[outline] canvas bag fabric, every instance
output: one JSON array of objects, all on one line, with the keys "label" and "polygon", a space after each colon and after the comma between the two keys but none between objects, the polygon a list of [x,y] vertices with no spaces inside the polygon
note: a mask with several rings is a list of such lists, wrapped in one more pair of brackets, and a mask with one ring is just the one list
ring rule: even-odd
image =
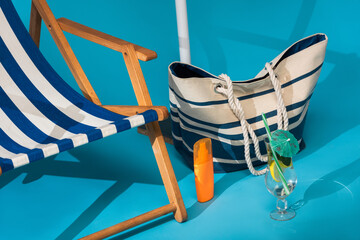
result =
[{"label": "canvas bag fabric", "polygon": [[[172,134],[175,147],[186,159],[191,168],[193,164],[193,144],[201,138],[212,138],[214,172],[230,172],[248,168],[245,158],[245,151],[243,130],[239,120],[229,105],[228,97],[216,90],[219,85],[227,87],[223,77],[218,77],[192,65],[176,62],[169,65],[169,92],[172,126]],[[301,150],[306,146],[302,137],[307,110],[323,64],[328,40],[326,34],[314,34],[295,43],[270,62],[271,67],[262,69],[255,78],[244,81],[232,81],[232,85],[234,97],[239,100],[247,122],[255,134],[259,142],[259,148],[262,158],[266,158],[266,147],[264,141],[266,133],[260,113],[266,114],[271,132],[277,129],[281,115],[278,107],[279,99],[276,93],[272,77],[276,77],[280,87],[280,93],[288,120],[288,129],[296,138],[299,142]],[[253,167],[263,163],[256,155],[254,148],[254,142],[250,138],[250,156]]]}]

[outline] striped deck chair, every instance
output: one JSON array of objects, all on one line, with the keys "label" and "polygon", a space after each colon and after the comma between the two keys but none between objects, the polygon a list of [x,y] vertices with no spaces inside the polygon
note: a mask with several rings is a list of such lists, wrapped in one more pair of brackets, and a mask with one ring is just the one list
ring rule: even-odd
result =
[{"label": "striped deck chair", "polygon": [[[176,220],[181,222],[186,220],[187,215],[159,125],[158,121],[166,119],[169,115],[166,107],[156,107],[152,105],[148,90],[139,64],[139,60],[147,61],[156,58],[156,53],[152,51],[111,36],[63,18],[56,20],[45,0],[33,0],[32,3],[29,35],[10,0],[0,0],[0,168],[0,173],[8,171],[47,157],[128,129],[145,124],[148,132],[149,136],[170,203],[154,210],[85,237],[85,239],[101,239],[172,212]],[[118,51],[123,54],[139,106],[102,105],[82,69],[64,35],[63,30]],[[42,19],[49,30],[85,97],[81,96],[64,81],[59,76],[48,63],[38,49],[40,36],[40,30]]]}]

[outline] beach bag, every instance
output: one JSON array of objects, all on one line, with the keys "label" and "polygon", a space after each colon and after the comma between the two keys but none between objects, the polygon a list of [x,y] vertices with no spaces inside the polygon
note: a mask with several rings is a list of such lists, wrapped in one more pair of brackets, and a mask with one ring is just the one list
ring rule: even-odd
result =
[{"label": "beach bag", "polygon": [[169,65],[169,92],[172,126],[172,134],[175,147],[182,154],[189,164],[193,167],[193,144],[201,138],[211,138],[212,142],[214,168],[214,172],[229,172],[249,168],[252,174],[257,175],[265,173],[266,168],[259,171],[253,168],[267,161],[265,141],[266,133],[261,114],[266,114],[271,131],[278,129],[289,130],[299,142],[301,151],[305,146],[304,141],[302,137],[307,110],[323,64],[328,37],[324,34],[314,34],[295,43],[266,65],[255,78],[244,81],[233,81],[225,74],[216,76],[192,65],[176,62]]}]

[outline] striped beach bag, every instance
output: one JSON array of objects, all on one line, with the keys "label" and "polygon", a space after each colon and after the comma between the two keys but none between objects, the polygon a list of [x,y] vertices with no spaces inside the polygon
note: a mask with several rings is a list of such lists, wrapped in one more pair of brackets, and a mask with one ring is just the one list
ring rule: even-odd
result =
[{"label": "striped beach bag", "polygon": [[233,81],[226,75],[215,76],[195,66],[178,62],[169,65],[169,95],[170,101],[173,139],[175,147],[185,158],[191,167],[193,164],[193,144],[201,138],[211,138],[213,147],[214,172],[229,172],[249,168],[252,174],[257,175],[265,173],[265,169],[257,170],[253,167],[267,161],[265,143],[266,133],[260,113],[266,114],[271,131],[278,129],[290,130],[298,140],[301,150],[306,146],[302,137],[305,120],[310,100],[317,82],[325,56],[325,52],[328,40],[326,34],[314,34],[295,43],[266,65],[255,78],[244,81]]}]

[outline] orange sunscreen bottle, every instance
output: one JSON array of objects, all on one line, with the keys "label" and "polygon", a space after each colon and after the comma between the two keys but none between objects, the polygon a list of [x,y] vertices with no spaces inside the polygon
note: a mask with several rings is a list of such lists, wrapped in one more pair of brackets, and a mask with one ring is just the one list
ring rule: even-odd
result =
[{"label": "orange sunscreen bottle", "polygon": [[211,139],[209,138],[201,139],[194,144],[194,169],[196,190],[197,194],[197,198],[199,202],[204,202],[208,201],[213,198],[214,194],[214,178],[213,161]]}]

